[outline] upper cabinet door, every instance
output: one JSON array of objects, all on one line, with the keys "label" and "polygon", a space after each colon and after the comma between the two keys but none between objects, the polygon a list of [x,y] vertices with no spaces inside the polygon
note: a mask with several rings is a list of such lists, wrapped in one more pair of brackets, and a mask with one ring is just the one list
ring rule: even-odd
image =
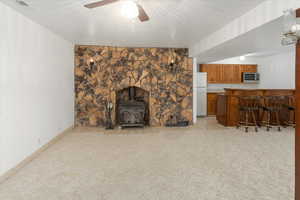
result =
[{"label": "upper cabinet door", "polygon": [[218,78],[217,75],[217,69],[215,65],[211,64],[204,64],[200,65],[200,72],[207,72],[207,82],[210,83],[217,83]]},{"label": "upper cabinet door", "polygon": [[240,68],[242,73],[245,72],[256,73],[257,71],[257,65],[240,65]]},{"label": "upper cabinet door", "polygon": [[199,72],[207,72],[207,65],[205,64],[200,64],[199,67]]},{"label": "upper cabinet door", "polygon": [[221,66],[222,79],[219,81],[222,83],[232,83],[233,78],[234,79],[233,75],[234,77],[233,70],[233,65],[225,64]]},{"label": "upper cabinet door", "polygon": [[208,66],[208,83],[218,83],[218,82],[220,78],[219,72],[218,70],[218,66],[216,65],[212,65]]},{"label": "upper cabinet door", "polygon": [[239,65],[233,65],[233,77],[232,82],[235,83],[242,83],[242,75],[241,70]]}]

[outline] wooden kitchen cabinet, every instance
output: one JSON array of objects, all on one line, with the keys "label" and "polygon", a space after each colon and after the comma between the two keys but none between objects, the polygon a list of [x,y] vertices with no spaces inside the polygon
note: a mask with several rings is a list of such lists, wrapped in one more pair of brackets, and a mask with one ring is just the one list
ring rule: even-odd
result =
[{"label": "wooden kitchen cabinet", "polygon": [[253,73],[257,72],[257,65],[240,65],[240,68],[242,73],[245,72]]},{"label": "wooden kitchen cabinet", "polygon": [[237,84],[242,82],[242,79],[240,67],[237,65],[225,64],[227,65],[222,65],[221,68],[222,77],[223,77],[220,81],[223,83],[235,84],[235,83]]},{"label": "wooden kitchen cabinet", "polygon": [[220,69],[220,71],[222,75],[221,77],[223,77],[220,79],[220,83],[231,83],[231,82],[233,78],[233,66],[231,65],[221,65],[219,71]]},{"label": "wooden kitchen cabinet", "polygon": [[207,80],[209,84],[238,84],[242,83],[242,76],[243,72],[257,72],[257,65],[248,65],[228,64],[202,64],[204,65],[200,65],[200,67],[199,71],[202,72],[207,72],[208,76],[207,75]]},{"label": "wooden kitchen cabinet", "polygon": [[204,64],[205,65],[201,65],[200,72],[207,72],[207,79],[208,83],[218,83],[218,82],[220,78],[220,73],[216,65]]},{"label": "wooden kitchen cabinet", "polygon": [[218,82],[220,79],[220,73],[218,69],[217,65],[207,64],[202,64],[204,65],[200,65],[200,70],[198,71],[203,72],[207,72],[207,82],[210,83],[218,83]]},{"label": "wooden kitchen cabinet", "polygon": [[218,93],[208,93],[207,96],[207,112],[208,116],[215,116],[217,112],[217,99]]},{"label": "wooden kitchen cabinet", "polygon": [[231,83],[235,83],[237,84],[242,83],[242,72],[240,66],[238,66],[232,65],[234,66],[232,70],[232,79]]}]

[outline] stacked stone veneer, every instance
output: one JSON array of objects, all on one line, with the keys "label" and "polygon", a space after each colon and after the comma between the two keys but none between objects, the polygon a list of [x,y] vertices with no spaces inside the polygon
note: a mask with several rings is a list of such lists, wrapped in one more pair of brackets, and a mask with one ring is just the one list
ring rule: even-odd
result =
[{"label": "stacked stone veneer", "polygon": [[[102,46],[86,46],[76,45],[75,50],[75,122],[77,126],[103,126],[106,120],[105,107],[107,101],[111,101],[115,106],[117,92],[125,88],[132,86],[138,87],[149,92],[149,122],[151,126],[164,126],[167,121],[173,116],[178,120],[188,120],[192,124],[192,77],[192,59],[188,59],[188,49],[152,48],[122,48]],[[90,65],[91,57],[95,61],[95,65]],[[113,120],[115,123],[115,109],[113,112]],[[175,62],[173,66],[170,65],[172,59]]]}]

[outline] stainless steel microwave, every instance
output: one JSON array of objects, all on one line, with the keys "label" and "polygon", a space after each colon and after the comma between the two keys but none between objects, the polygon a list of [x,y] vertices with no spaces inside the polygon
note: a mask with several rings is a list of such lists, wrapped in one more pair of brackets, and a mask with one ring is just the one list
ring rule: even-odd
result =
[{"label": "stainless steel microwave", "polygon": [[260,74],[258,73],[254,73],[244,72],[243,75],[243,82],[246,83],[258,83],[260,80]]}]

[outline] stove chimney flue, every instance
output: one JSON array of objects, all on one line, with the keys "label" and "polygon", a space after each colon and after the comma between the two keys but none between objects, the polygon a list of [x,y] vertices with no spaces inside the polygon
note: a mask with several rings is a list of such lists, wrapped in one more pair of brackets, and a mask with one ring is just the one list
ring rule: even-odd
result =
[{"label": "stove chimney flue", "polygon": [[133,87],[129,87],[129,92],[128,90],[129,94],[129,99],[130,101],[134,101],[135,99],[135,88]]}]

